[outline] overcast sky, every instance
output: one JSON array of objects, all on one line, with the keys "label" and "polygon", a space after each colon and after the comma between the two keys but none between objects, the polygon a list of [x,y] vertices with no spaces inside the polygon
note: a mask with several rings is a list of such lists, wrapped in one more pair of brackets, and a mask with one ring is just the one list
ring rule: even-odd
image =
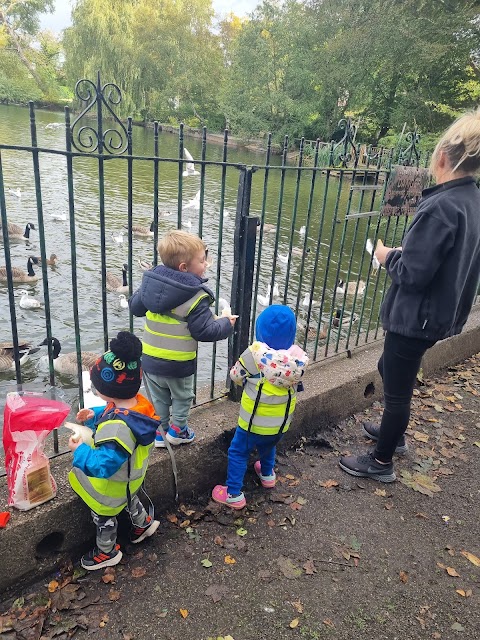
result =
[{"label": "overcast sky", "polygon": [[[58,32],[70,25],[71,22],[70,17],[72,3],[71,0],[55,0],[55,11],[51,14],[44,14],[41,20],[41,27],[44,29],[49,29],[53,31]],[[225,14],[231,11],[240,16],[245,15],[254,9],[261,0],[213,0],[213,6],[216,12]]]}]

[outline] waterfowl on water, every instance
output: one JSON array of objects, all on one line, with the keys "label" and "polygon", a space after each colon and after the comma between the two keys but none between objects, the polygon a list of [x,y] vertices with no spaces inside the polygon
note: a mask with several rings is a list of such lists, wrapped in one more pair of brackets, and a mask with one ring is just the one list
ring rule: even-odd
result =
[{"label": "waterfowl on water", "polygon": [[[27,272],[17,267],[12,267],[11,271],[12,281],[15,283],[23,283],[36,282],[39,280],[40,276],[36,274],[33,270],[32,264],[37,264],[37,259],[31,256],[27,260]],[[0,267],[0,282],[8,282],[7,270],[6,267]]]},{"label": "waterfowl on water", "polygon": [[[61,345],[58,339],[52,336],[51,340],[53,363],[54,370],[61,374],[74,375],[77,373],[77,356],[76,352],[59,355],[61,350]],[[81,365],[83,371],[89,370],[95,363],[99,356],[98,354],[91,352],[81,352]],[[47,338],[38,346],[48,346],[48,338]]]},{"label": "waterfowl on water", "polygon": [[19,188],[15,189],[9,188],[7,190],[9,194],[13,195],[18,198],[21,199],[22,195],[21,189]]},{"label": "waterfowl on water", "polygon": [[[154,237],[154,223],[152,220],[150,227],[139,225],[132,225],[132,235],[139,237]],[[124,224],[124,228],[128,230],[128,226]]]},{"label": "waterfowl on water", "polygon": [[342,313],[341,309],[336,309],[335,315],[332,321],[333,326],[337,328],[341,325],[343,327],[348,326],[354,323],[358,320],[358,316],[354,313],[353,316],[348,316],[341,318]]},{"label": "waterfowl on water", "polygon": [[31,297],[27,291],[22,289],[17,292],[21,297],[19,305],[22,309],[31,310],[37,309],[41,308],[42,304],[40,301],[35,298]]},{"label": "waterfowl on water", "polygon": [[[8,234],[10,239],[16,239],[14,238],[25,239],[30,239],[30,230],[36,230],[35,224],[31,223],[27,223],[24,228],[14,223],[8,223],[7,226]],[[2,229],[2,225],[0,222],[0,229]]]},{"label": "waterfowl on water", "polygon": [[306,228],[305,226],[301,226],[299,230],[299,234],[302,236],[304,236],[306,232]]},{"label": "waterfowl on water", "polygon": [[184,156],[188,161],[186,164],[186,169],[187,170],[183,171],[182,176],[185,177],[199,175],[199,172],[195,170],[194,160],[192,156],[188,150],[184,147]]},{"label": "waterfowl on water", "polygon": [[[267,291],[265,296],[261,295],[262,294],[257,294],[257,300],[261,306],[267,307],[271,304],[270,300],[272,289],[270,283],[267,287]],[[279,287],[277,283],[274,283],[273,294],[272,298],[276,298],[280,297]]]},{"label": "waterfowl on water", "polygon": [[318,305],[318,302],[314,300],[311,300],[310,294],[306,293],[302,301],[302,306],[306,307]]},{"label": "waterfowl on water", "polygon": [[50,216],[52,220],[61,221],[66,221],[67,219],[67,217],[66,213],[51,213]]},{"label": "waterfowl on water", "polygon": [[369,237],[366,242],[366,250],[372,257],[372,269],[373,273],[376,273],[380,267],[381,266],[378,260],[375,255],[374,250],[373,243],[372,241]]},{"label": "waterfowl on water", "polygon": [[38,347],[33,349],[28,348],[22,349],[19,344],[19,349],[17,353],[17,357],[15,357],[15,351],[13,347],[10,349],[0,348],[0,373],[15,371],[15,361],[19,360],[20,365],[22,365],[29,359],[29,355],[39,351]]},{"label": "waterfowl on water", "polygon": [[150,270],[153,268],[153,264],[146,260],[140,259],[139,258],[138,263],[142,270],[147,271],[145,270]]},{"label": "waterfowl on water", "polygon": [[118,276],[109,272],[106,273],[106,287],[108,291],[119,293],[127,294],[129,291],[127,276],[128,265],[124,263],[122,270],[122,276],[121,278]]},{"label": "waterfowl on water", "polygon": [[114,243],[119,244],[117,245],[123,244],[124,239],[124,235],[123,231],[115,233],[116,232],[112,232],[111,237]]},{"label": "waterfowl on water", "polygon": [[128,309],[129,306],[127,298],[125,294],[120,294],[119,297],[119,302],[120,308],[124,309]]},{"label": "waterfowl on water", "polygon": [[341,296],[346,294],[352,296],[356,293],[359,297],[364,294],[366,287],[366,283],[362,280],[358,281],[358,291],[357,288],[357,283],[355,282],[346,283],[340,278],[337,283],[336,289],[336,293]]},{"label": "waterfowl on water", "polygon": [[187,202],[187,203],[184,208],[194,208],[199,209],[200,205],[200,189],[196,194],[194,198]]},{"label": "waterfowl on water", "polygon": [[[56,266],[58,261],[58,258],[56,254],[52,253],[49,258],[46,259],[46,264],[50,266]],[[39,257],[35,257],[35,258],[37,262],[36,264],[41,265],[42,261],[41,256],[37,256]]]}]

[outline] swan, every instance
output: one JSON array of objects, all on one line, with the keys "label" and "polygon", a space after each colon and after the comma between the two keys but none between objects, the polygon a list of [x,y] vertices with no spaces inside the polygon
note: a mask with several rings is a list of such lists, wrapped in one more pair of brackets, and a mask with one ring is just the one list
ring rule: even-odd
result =
[{"label": "swan", "polygon": [[288,255],[277,254],[277,257],[280,263],[285,264],[287,264],[289,259]]},{"label": "swan", "polygon": [[[12,267],[11,271],[12,281],[18,283],[22,283],[37,282],[41,276],[35,274],[33,270],[32,264],[37,264],[37,259],[31,256],[27,260],[27,272],[21,269],[16,267]],[[0,282],[8,282],[7,270],[6,267],[0,267]]]},{"label": "swan", "polygon": [[82,372],[82,377],[83,399],[83,407],[87,409],[106,405],[106,401],[100,398],[93,392],[89,369]]},{"label": "swan", "polygon": [[336,309],[335,315],[332,321],[333,326],[337,328],[340,326],[344,327],[354,323],[358,320],[357,314],[353,314],[353,316],[349,316],[341,318],[342,313],[340,309]]},{"label": "swan", "polygon": [[124,235],[123,231],[115,233],[116,232],[112,232],[111,237],[114,242],[119,245],[122,244],[123,244],[124,239]]},{"label": "swan", "polygon": [[[141,225],[132,225],[132,235],[139,237],[154,237],[154,224],[153,220],[149,228]],[[128,226],[124,224],[124,228],[128,230]]]},{"label": "swan", "polygon": [[106,287],[108,291],[119,293],[127,294],[129,291],[127,276],[128,265],[124,263],[122,270],[122,278],[116,275],[109,272],[106,273]]},{"label": "swan", "polygon": [[[336,289],[336,293],[341,296],[347,295],[351,296],[355,295],[357,287],[357,283],[355,282],[345,283],[343,280],[339,279],[337,283]],[[361,279],[358,283],[358,288],[357,295],[360,296],[364,294],[366,287],[366,283]]]},{"label": "swan", "polygon": [[121,309],[128,309],[129,307],[128,301],[125,294],[120,294],[119,297],[119,304]]},{"label": "swan", "polygon": [[372,271],[376,274],[381,265],[375,255],[374,250],[373,243],[371,239],[367,239],[366,244],[366,250],[372,257]]},{"label": "swan", "polygon": [[[7,223],[7,228],[10,239],[18,238],[21,239],[30,239],[30,230],[36,230],[35,224],[31,223],[27,223],[24,229],[20,226],[14,223]],[[2,229],[2,226],[0,222],[0,229]]]},{"label": "swan", "polygon": [[[271,284],[268,284],[267,289],[266,295],[257,294],[257,300],[261,306],[267,307],[271,304],[270,299],[272,291]],[[276,297],[280,297],[279,287],[277,283],[274,283],[273,290],[273,294],[272,299]]]},{"label": "swan", "polygon": [[200,205],[200,189],[196,194],[194,198],[189,201],[185,206],[184,208],[192,208],[199,209]]},{"label": "swan", "polygon": [[44,127],[46,130],[53,129],[57,129],[62,127],[63,125],[63,123],[55,122],[53,122],[48,124]]},{"label": "swan", "polygon": [[[58,261],[58,258],[56,254],[52,253],[49,258],[46,259],[46,264],[50,266],[56,266]],[[41,266],[42,262],[41,256],[37,256],[39,257],[36,257],[37,264]]]},{"label": "swan", "polygon": [[20,199],[21,199],[22,195],[21,189],[20,188],[14,189],[10,188],[7,190],[9,194],[13,195]]},{"label": "swan", "polygon": [[182,176],[185,177],[199,175],[199,172],[195,170],[194,160],[192,156],[186,148],[185,146],[184,148],[184,156],[188,161],[186,164],[186,169],[187,170],[183,171]]},{"label": "swan", "polygon": [[17,292],[21,297],[19,305],[22,309],[30,310],[37,309],[41,308],[42,305],[40,301],[32,297],[30,297],[27,291],[22,289]]},{"label": "swan", "polygon": [[301,226],[299,230],[299,234],[302,236],[304,236],[306,232],[306,228],[305,226]]},{"label": "swan", "polygon": [[305,307],[314,306],[318,304],[318,302],[314,300],[311,300],[310,296],[311,295],[307,293],[304,297],[301,305]]},{"label": "swan", "polygon": [[[53,362],[53,366],[56,371],[61,374],[74,375],[77,373],[77,356],[76,352],[64,354],[60,356],[61,346],[59,340],[52,336],[51,341]],[[91,352],[81,352],[81,365],[83,371],[89,370],[95,363],[99,356],[98,354]],[[48,338],[47,338],[38,346],[48,346]]]},{"label": "swan", "polygon": [[67,219],[67,217],[66,213],[51,213],[50,216],[52,220],[61,221],[66,221]]}]

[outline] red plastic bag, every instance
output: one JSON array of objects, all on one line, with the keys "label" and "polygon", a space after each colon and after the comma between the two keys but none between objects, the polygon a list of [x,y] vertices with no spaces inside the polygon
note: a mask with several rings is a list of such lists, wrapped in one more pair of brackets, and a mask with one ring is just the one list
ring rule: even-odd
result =
[{"label": "red plastic bag", "polygon": [[49,399],[42,394],[31,392],[13,392],[7,394],[4,414],[3,441],[9,498],[8,504],[22,510],[28,510],[56,496],[56,484],[50,472],[49,458],[43,452],[44,441],[50,432],[61,425],[70,411],[70,406],[62,402]]}]

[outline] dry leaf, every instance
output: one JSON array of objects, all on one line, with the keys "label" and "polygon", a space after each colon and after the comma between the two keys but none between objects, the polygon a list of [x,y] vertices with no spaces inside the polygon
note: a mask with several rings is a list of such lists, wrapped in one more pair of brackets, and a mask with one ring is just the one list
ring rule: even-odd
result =
[{"label": "dry leaf", "polygon": [[306,504],[307,501],[304,497],[300,496],[299,496],[296,501],[298,504],[302,505],[302,506]]},{"label": "dry leaf", "polygon": [[302,614],[304,609],[302,604],[301,601],[295,601],[291,602],[292,606],[296,609],[297,612],[301,614],[301,612]]},{"label": "dry leaf", "polygon": [[113,602],[119,600],[121,593],[121,592],[117,590],[111,589],[108,595],[109,600]]},{"label": "dry leaf", "polygon": [[188,519],[180,523],[180,528],[187,528],[192,523]]},{"label": "dry leaf", "polygon": [[460,577],[457,571],[452,567],[446,567],[446,571],[450,577]]},{"label": "dry leaf", "polygon": [[105,584],[114,583],[115,581],[116,574],[115,569],[111,567],[107,567],[105,570],[104,574],[101,578],[102,580]]},{"label": "dry leaf", "polygon": [[298,511],[302,509],[302,505],[297,502],[294,502],[289,505],[292,510],[298,510]]},{"label": "dry leaf", "polygon": [[425,443],[427,443],[429,439],[429,437],[428,435],[421,432],[415,431],[417,432],[414,432],[413,436],[415,440]]},{"label": "dry leaf", "polygon": [[218,545],[219,546],[223,546],[224,542],[222,536],[217,535],[214,539],[214,544]]},{"label": "dry leaf", "polygon": [[456,593],[463,597],[470,597],[472,594],[472,590],[470,589],[466,590],[458,589],[457,588]]},{"label": "dry leaf", "polygon": [[333,622],[329,619],[324,619],[322,623],[329,627],[333,629],[335,628],[335,626]]},{"label": "dry leaf", "polygon": [[186,506],[182,504],[181,506],[180,504],[179,510],[181,511],[188,517],[192,516],[195,512],[194,510],[190,510],[185,507]]},{"label": "dry leaf", "polygon": [[290,480],[295,480],[295,476],[294,476],[290,474],[286,474],[286,476],[285,477]]},{"label": "dry leaf", "polygon": [[277,559],[277,563],[281,572],[286,578],[293,579],[300,577],[302,574],[302,570],[294,564],[294,562],[288,557],[281,556]]},{"label": "dry leaf", "polygon": [[189,614],[188,610],[184,609],[179,609],[181,615],[185,620]]},{"label": "dry leaf", "polygon": [[299,619],[297,617],[290,622],[289,627],[293,629],[297,627],[299,623]]},{"label": "dry leaf", "polygon": [[133,568],[131,573],[132,577],[137,578],[143,577],[146,573],[146,569],[143,567],[136,567],[134,568]]},{"label": "dry leaf", "polygon": [[225,564],[232,565],[236,563],[236,562],[235,558],[231,557],[230,555],[226,555],[224,559]]},{"label": "dry leaf", "polygon": [[384,508],[387,510],[391,510],[392,509],[394,505],[393,506],[393,502],[387,502],[384,504]]},{"label": "dry leaf", "polygon": [[211,596],[214,603],[219,602],[228,592],[228,588],[223,585],[218,585],[214,584],[207,588],[205,594]]},{"label": "dry leaf", "polygon": [[306,575],[312,575],[317,572],[316,567],[315,569],[314,563],[312,559],[310,559],[303,565],[303,569],[305,570]]},{"label": "dry leaf", "polygon": [[104,628],[109,621],[109,617],[108,614],[104,614],[101,619],[100,623],[99,624],[100,627]]},{"label": "dry leaf", "polygon": [[478,567],[480,566],[480,559],[476,556],[473,554],[464,550],[463,549],[460,553],[473,564]]},{"label": "dry leaf", "polygon": [[166,519],[170,522],[174,524],[177,524],[178,522],[178,517],[174,514],[167,514],[166,517]]},{"label": "dry leaf", "polygon": [[275,527],[276,525],[274,520],[268,520],[267,523],[268,526],[271,527]]},{"label": "dry leaf", "polygon": [[58,588],[59,587],[59,583],[55,580],[53,580],[49,582],[48,586],[48,590],[50,593],[54,593]]},{"label": "dry leaf", "polygon": [[378,496],[385,497],[386,497],[386,491],[385,489],[381,489],[377,488],[376,490],[375,488],[374,494]]},{"label": "dry leaf", "polygon": [[319,485],[326,488],[330,488],[339,486],[339,484],[336,480],[330,479],[323,482],[319,483]]},{"label": "dry leaf", "polygon": [[401,582],[403,582],[405,584],[408,582],[409,576],[408,572],[406,572],[402,570],[399,575]]}]

